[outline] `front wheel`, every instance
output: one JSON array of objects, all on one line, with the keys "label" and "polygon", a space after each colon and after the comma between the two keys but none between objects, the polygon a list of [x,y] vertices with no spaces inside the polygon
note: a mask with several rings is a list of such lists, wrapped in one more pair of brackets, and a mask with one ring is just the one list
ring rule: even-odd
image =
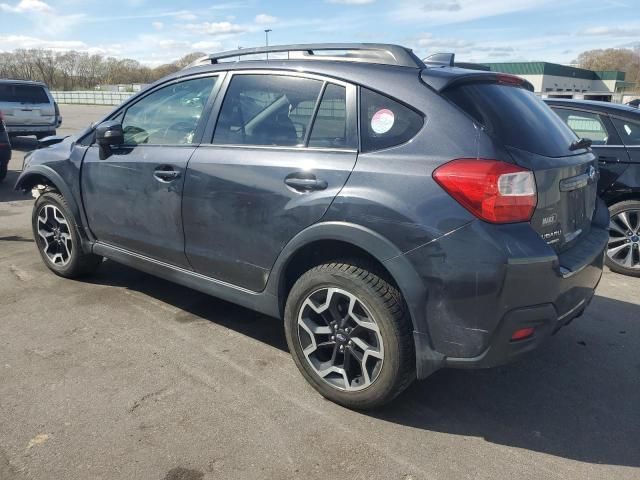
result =
[{"label": "front wheel", "polygon": [[619,202],[610,207],[609,241],[605,258],[606,264],[612,271],[623,274],[633,276],[640,276],[640,201],[632,200]]},{"label": "front wheel", "polygon": [[289,295],[285,310],[285,330],[289,349],[298,368],[309,383],[323,396],[348,408],[365,409],[377,407],[390,401],[406,388],[415,377],[415,357],[410,323],[405,312],[401,294],[393,285],[371,271],[351,263],[330,263],[315,267],[301,276],[294,285]]},{"label": "front wheel", "polygon": [[96,255],[84,253],[81,249],[79,235],[77,231],[75,220],[63,196],[53,192],[47,192],[38,197],[34,205],[32,216],[32,225],[34,237],[40,254],[47,267],[57,275],[68,278],[74,278],[91,273],[96,270],[102,261],[102,257]]}]

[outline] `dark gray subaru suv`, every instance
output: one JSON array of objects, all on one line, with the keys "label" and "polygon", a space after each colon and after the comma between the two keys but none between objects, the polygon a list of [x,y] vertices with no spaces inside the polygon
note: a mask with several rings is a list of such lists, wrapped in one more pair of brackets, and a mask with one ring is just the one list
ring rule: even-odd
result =
[{"label": "dark gray subaru suv", "polygon": [[[54,273],[71,278],[94,271],[105,257],[284,320],[289,348],[301,373],[323,396],[351,408],[370,408],[389,401],[411,383],[443,367],[472,368],[498,365],[534,348],[585,310],[601,277],[608,222],[607,208],[595,197],[598,172],[595,154],[533,93],[531,85],[517,77],[456,67],[452,57],[443,56],[423,62],[403,46],[372,44],[320,44],[250,49],[210,56],[144,90],[77,137],[50,139],[29,157],[16,188],[34,191],[33,230],[43,260]],[[241,59],[268,52],[269,61]]]}]

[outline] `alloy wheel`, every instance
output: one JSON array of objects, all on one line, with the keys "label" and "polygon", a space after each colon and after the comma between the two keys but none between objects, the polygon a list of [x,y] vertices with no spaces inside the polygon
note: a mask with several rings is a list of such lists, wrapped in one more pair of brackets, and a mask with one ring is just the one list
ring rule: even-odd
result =
[{"label": "alloy wheel", "polygon": [[43,242],[41,248],[51,263],[57,266],[64,266],[68,264],[71,259],[73,246],[72,237],[67,220],[59,208],[51,204],[45,204],[39,211],[37,217],[37,228],[38,234]]},{"label": "alloy wheel", "polygon": [[628,210],[613,215],[610,219],[609,231],[610,235],[607,250],[607,256],[614,262],[622,267],[630,269],[640,269],[640,210]]},{"label": "alloy wheel", "polygon": [[353,294],[343,289],[331,287],[316,290],[305,299],[298,313],[298,337],[305,359],[317,375],[325,382],[339,390],[352,391],[361,390],[370,386],[379,376],[384,359],[384,349],[379,327],[369,309]]}]

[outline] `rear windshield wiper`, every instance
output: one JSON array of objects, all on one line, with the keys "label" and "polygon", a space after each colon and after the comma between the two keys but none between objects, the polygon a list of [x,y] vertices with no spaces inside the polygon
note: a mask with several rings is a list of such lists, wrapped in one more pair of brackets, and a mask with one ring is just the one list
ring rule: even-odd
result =
[{"label": "rear windshield wiper", "polygon": [[577,140],[573,142],[572,142],[569,148],[570,151],[574,151],[579,149],[583,149],[591,147],[592,143],[592,140],[587,138],[581,138]]}]

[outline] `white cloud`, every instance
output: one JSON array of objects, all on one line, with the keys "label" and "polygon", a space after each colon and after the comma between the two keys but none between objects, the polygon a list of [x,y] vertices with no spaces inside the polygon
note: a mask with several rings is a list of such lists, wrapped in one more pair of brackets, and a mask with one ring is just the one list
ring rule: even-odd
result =
[{"label": "white cloud", "polygon": [[375,2],[375,0],[326,0],[328,4],[329,3],[335,4],[354,5],[363,5],[370,4]]},{"label": "white cloud", "polygon": [[240,25],[229,22],[204,22],[197,24],[188,24],[183,27],[189,30],[201,34],[206,34],[214,36],[237,34],[246,32],[248,29]]},{"label": "white cloud", "polygon": [[16,6],[12,6],[8,4],[4,3],[0,3],[0,10],[13,13],[53,13],[53,9],[46,3],[40,0],[21,0]]},{"label": "white cloud", "polygon": [[66,41],[45,39],[22,35],[0,35],[0,44],[4,50],[9,51],[17,49],[29,49],[36,48],[49,49],[57,51],[62,51],[75,50],[84,51],[89,48],[87,44],[81,41],[74,40]]},{"label": "white cloud", "polygon": [[159,21],[156,21],[152,22],[152,25],[155,30],[162,30],[164,27],[164,23]]},{"label": "white cloud", "polygon": [[585,29],[579,32],[580,35],[587,36],[599,36],[622,37],[635,37],[640,36],[640,26],[616,26],[612,27],[602,26]]},{"label": "white cloud", "polygon": [[185,21],[192,21],[197,20],[198,17],[193,13],[185,10],[186,11],[180,11],[173,14],[177,19]]},{"label": "white cloud", "polygon": [[485,0],[481,2],[476,0],[404,0],[394,12],[390,15],[397,20],[411,22],[422,22],[429,25],[442,25],[454,23],[459,23],[511,13],[539,8],[549,4],[553,0]]},{"label": "white cloud", "polygon": [[255,17],[255,23],[261,25],[273,24],[277,22],[278,19],[276,17],[266,14],[260,14]]},{"label": "white cloud", "polygon": [[222,43],[217,41],[202,41],[191,44],[191,48],[195,51],[215,52],[223,50]]}]

